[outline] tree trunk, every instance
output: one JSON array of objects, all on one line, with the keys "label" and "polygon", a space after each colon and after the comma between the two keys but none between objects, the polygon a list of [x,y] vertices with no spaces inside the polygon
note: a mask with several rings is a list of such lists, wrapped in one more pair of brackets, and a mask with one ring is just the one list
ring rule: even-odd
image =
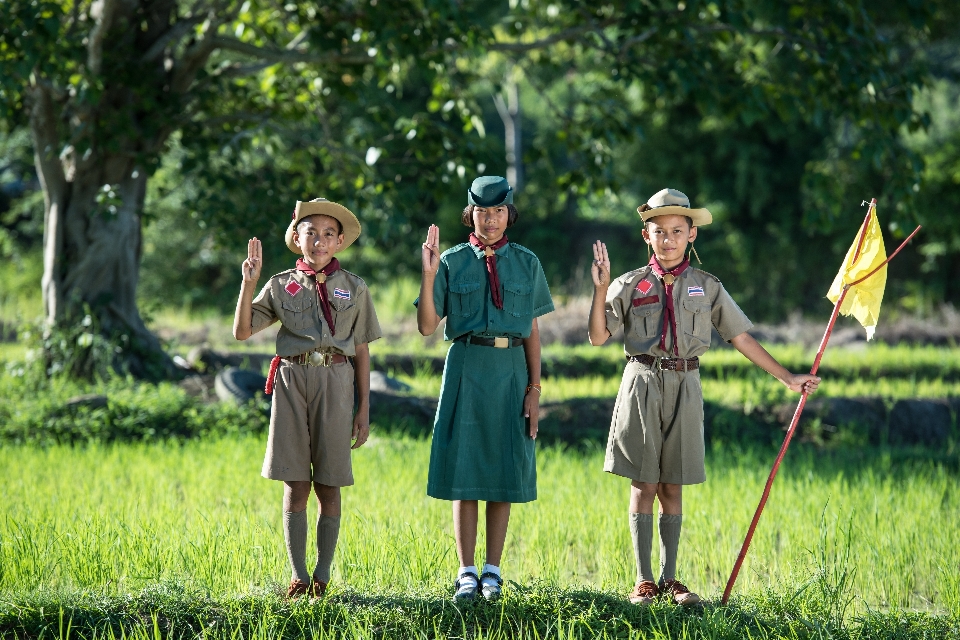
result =
[{"label": "tree trunk", "polygon": [[504,125],[505,135],[505,151],[507,166],[506,179],[516,192],[521,191],[523,179],[523,168],[522,149],[520,104],[518,86],[514,79],[513,66],[509,65],[505,78],[504,90],[507,96],[506,102],[498,93],[494,95],[495,105]]},{"label": "tree trunk", "polygon": [[127,156],[100,158],[94,152],[78,159],[70,146],[58,154],[52,104],[46,92],[38,89],[35,93],[30,117],[36,152],[35,159],[45,198],[44,269],[42,284],[44,307],[48,333],[77,326],[89,314],[89,326],[107,340],[98,344],[113,351],[109,356],[114,367],[140,377],[158,379],[176,371],[156,337],[147,329],[138,311],[136,300],[141,248],[141,215],[146,191],[147,175]]}]

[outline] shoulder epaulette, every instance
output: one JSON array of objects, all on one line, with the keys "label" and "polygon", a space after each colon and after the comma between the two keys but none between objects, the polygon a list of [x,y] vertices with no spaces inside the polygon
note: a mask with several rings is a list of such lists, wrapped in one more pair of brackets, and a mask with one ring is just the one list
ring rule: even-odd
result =
[{"label": "shoulder epaulette", "polygon": [[472,246],[468,243],[464,242],[454,246],[441,253],[441,258],[448,255],[461,251]]},{"label": "shoulder epaulette", "polygon": [[366,286],[365,282],[362,277],[347,270],[341,268],[340,270],[349,278],[353,279],[361,284],[361,285]]},{"label": "shoulder epaulette", "polygon": [[717,282],[719,283],[720,279],[716,276],[710,273],[698,268],[692,268],[693,270],[703,274],[713,279]]},{"label": "shoulder epaulette", "polygon": [[513,248],[531,255],[537,257],[535,253],[531,250],[517,243],[511,242],[510,244],[512,248]]},{"label": "shoulder epaulette", "polygon": [[649,265],[644,265],[644,266],[633,270],[619,276],[616,280],[621,280],[625,282],[634,278],[638,276],[645,277],[649,273],[650,267]]}]

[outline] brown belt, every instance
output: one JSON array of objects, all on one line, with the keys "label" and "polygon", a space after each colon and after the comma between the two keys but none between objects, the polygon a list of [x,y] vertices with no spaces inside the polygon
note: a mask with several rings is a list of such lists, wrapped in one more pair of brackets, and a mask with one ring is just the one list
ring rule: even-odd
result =
[{"label": "brown belt", "polygon": [[627,360],[631,362],[636,362],[656,369],[683,372],[695,370],[699,368],[699,360],[697,356],[689,359],[679,358],[658,357],[647,354],[642,354],[635,356],[628,356]]},{"label": "brown belt", "polygon": [[283,359],[291,363],[309,366],[324,366],[328,367],[335,364],[341,364],[347,362],[347,357],[341,354],[322,353],[317,351],[312,351],[292,356],[284,356]]}]

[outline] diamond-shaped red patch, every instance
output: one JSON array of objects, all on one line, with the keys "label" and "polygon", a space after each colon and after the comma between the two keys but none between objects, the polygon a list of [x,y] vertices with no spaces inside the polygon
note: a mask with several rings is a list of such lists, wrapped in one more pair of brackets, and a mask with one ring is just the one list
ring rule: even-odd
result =
[{"label": "diamond-shaped red patch", "polygon": [[653,286],[651,282],[644,279],[639,282],[636,288],[639,291],[643,294],[647,294],[651,290]]},{"label": "diamond-shaped red patch", "polygon": [[295,296],[303,287],[294,281],[289,282],[284,288],[291,296]]}]

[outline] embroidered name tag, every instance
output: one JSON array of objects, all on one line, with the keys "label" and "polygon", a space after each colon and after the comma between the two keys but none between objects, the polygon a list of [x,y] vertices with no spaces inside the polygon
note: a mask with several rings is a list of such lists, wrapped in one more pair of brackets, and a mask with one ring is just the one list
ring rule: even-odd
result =
[{"label": "embroidered name tag", "polygon": [[654,295],[638,298],[632,299],[632,306],[637,307],[643,305],[651,304],[659,302],[659,295]]},{"label": "embroidered name tag", "polygon": [[653,285],[650,281],[645,280],[641,280],[637,285],[636,290],[640,291],[642,294],[646,294],[652,289]]},{"label": "embroidered name tag", "polygon": [[334,292],[334,297],[336,298],[348,300],[350,299],[351,295],[349,290],[340,289],[335,287]]},{"label": "embroidered name tag", "polygon": [[688,296],[705,296],[702,286],[689,286],[688,289]]},{"label": "embroidered name tag", "polygon": [[289,282],[284,288],[286,292],[292,296],[294,296],[299,293],[299,292],[303,287],[294,281]]}]

